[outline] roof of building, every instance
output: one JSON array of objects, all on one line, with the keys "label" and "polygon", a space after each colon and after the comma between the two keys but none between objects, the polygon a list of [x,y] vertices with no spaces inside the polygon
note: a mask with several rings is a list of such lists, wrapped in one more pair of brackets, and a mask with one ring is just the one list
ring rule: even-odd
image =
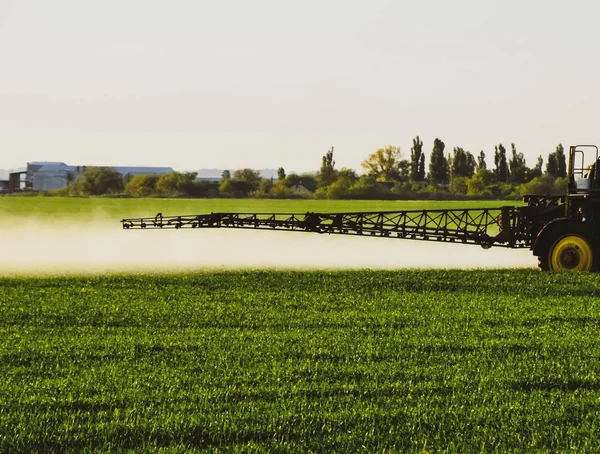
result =
[{"label": "roof of building", "polygon": [[60,163],[62,164],[49,163],[44,165],[37,170],[37,172],[47,172],[58,171],[58,170],[75,172],[77,167],[73,166],[69,166],[65,164]]},{"label": "roof of building", "polygon": [[136,173],[137,174],[143,174],[148,173],[146,174],[163,173],[171,173],[175,171],[170,167],[134,167],[120,166],[116,166],[111,168],[115,169],[118,172],[125,175],[129,173],[132,174]]},{"label": "roof of building", "polygon": [[60,165],[64,166],[67,165],[63,162],[57,162],[39,161],[34,161],[27,164],[30,165],[37,165],[41,166],[48,165]]}]

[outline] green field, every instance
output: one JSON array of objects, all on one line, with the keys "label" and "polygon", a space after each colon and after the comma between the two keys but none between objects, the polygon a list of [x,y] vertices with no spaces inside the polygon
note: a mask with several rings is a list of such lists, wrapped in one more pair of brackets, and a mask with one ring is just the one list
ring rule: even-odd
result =
[{"label": "green field", "polygon": [[100,218],[120,220],[125,217],[153,216],[160,211],[164,215],[197,214],[215,212],[296,212],[303,213],[307,211],[320,212],[395,210],[422,209],[495,207],[506,205],[520,205],[520,201],[375,201],[325,200],[283,200],[261,199],[131,199],[85,198],[33,197],[0,197],[0,222],[6,217],[35,218],[45,217],[51,221],[76,218],[81,221]]},{"label": "green field", "polygon": [[[598,452],[600,445],[600,275],[554,275],[531,270],[270,271],[265,270],[197,271],[183,273],[0,277],[0,452],[166,451],[311,452]],[[21,197],[0,197],[0,233],[28,225],[52,226],[40,234],[40,255],[55,232],[53,224],[97,222],[116,224],[122,217],[187,214],[223,211],[257,212],[356,211],[514,206],[514,201],[341,201],[202,199],[133,199]],[[1,243],[2,247],[18,253],[18,245]]]},{"label": "green field", "polygon": [[596,275],[555,275],[532,271],[337,271],[292,272],[259,270],[213,273],[119,275],[42,278],[0,278],[0,367],[0,452],[159,450],[170,452],[200,450],[294,452],[599,452],[600,442],[600,277]]}]

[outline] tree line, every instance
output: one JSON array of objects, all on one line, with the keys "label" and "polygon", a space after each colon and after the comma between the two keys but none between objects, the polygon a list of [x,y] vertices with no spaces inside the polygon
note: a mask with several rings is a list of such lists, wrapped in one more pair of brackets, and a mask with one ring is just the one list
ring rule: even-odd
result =
[{"label": "tree line", "polygon": [[426,159],[422,141],[418,136],[413,139],[409,157],[405,159],[399,147],[391,145],[381,148],[370,154],[361,164],[364,173],[360,176],[354,169],[336,168],[333,146],[322,157],[319,171],[315,173],[289,174],[281,166],[277,172],[278,178],[263,179],[257,170],[247,168],[223,172],[219,182],[196,180],[197,174],[176,172],[163,175],[127,175],[123,177],[113,169],[104,167],[89,167],[65,189],[57,191],[60,195],[121,195],[137,197],[253,197],[278,198],[370,199],[445,198],[518,198],[525,194],[563,194],[566,190],[566,157],[562,144],[558,144],[555,150],[548,155],[545,167],[543,157],[539,156],[535,165],[529,168],[523,155],[512,142],[509,153],[502,143],[494,147],[493,166],[488,166],[488,160],[483,150],[475,155],[461,147],[454,147],[451,153],[446,153],[444,142],[438,138],[434,139],[426,173]]}]

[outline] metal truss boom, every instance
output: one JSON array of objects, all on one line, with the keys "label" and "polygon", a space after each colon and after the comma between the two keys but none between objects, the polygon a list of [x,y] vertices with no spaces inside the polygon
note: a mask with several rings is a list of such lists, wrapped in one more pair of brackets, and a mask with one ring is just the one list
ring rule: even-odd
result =
[{"label": "metal truss boom", "polygon": [[285,213],[217,213],[176,216],[164,216],[160,213],[154,217],[125,219],[121,221],[124,229],[176,229],[189,228],[193,229],[216,228],[260,229],[351,235],[373,236],[474,244],[484,247],[498,246],[512,248],[530,247],[531,239],[527,221],[517,207],[508,206],[499,208],[486,208],[447,210],[414,210],[336,213],[320,213],[308,212],[303,214]]}]

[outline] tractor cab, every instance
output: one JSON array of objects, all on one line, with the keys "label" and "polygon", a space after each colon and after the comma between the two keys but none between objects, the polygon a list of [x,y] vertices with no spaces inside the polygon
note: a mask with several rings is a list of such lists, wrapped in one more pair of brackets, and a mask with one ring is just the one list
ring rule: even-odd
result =
[{"label": "tractor cab", "polygon": [[568,174],[569,180],[568,191],[569,195],[580,194],[588,194],[600,190],[599,161],[599,151],[597,146],[593,145],[580,145],[570,147],[569,160],[569,167]]}]

